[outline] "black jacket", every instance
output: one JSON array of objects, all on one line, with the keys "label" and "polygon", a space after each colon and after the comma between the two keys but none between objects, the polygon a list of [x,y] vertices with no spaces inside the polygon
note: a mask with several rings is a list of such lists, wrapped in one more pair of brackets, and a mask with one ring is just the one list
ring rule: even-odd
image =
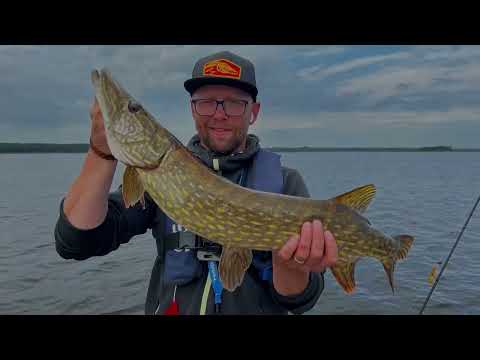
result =
[{"label": "black jacket", "polygon": [[[124,207],[120,188],[109,195],[108,211],[105,221],[96,228],[88,230],[77,229],[68,220],[63,211],[63,198],[60,205],[60,212],[55,229],[55,241],[58,254],[66,259],[84,260],[94,256],[103,256],[117,249],[120,245],[128,243],[135,235],[144,234],[150,228],[159,248],[151,275],[145,307],[145,314],[162,314],[171,302],[173,295],[173,287],[164,285],[162,281],[164,270],[164,256],[161,248],[164,235],[164,217],[161,210],[147,194],[146,199],[146,208],[142,209],[140,204],[128,210]],[[258,274],[251,268],[245,275],[243,284],[233,292],[223,291],[222,298],[222,314],[285,314],[289,313],[300,314],[311,309],[316,303],[324,287],[323,274],[312,273],[307,287],[303,293],[296,296],[282,296],[276,292],[271,281],[261,280]],[[213,168],[212,161],[214,157],[219,159],[222,175],[234,182],[238,181],[242,168],[248,166],[253,156],[259,149],[258,138],[249,134],[246,152],[225,156],[208,151],[199,145],[198,137],[194,136],[187,147],[208,166]],[[181,314],[199,314],[200,304],[208,274],[207,266],[205,265],[201,277],[187,284],[177,287],[176,298]],[[308,191],[300,174],[294,169],[282,167],[284,182],[284,194],[309,197]],[[213,291],[210,291],[205,314],[213,313],[214,306]]]}]

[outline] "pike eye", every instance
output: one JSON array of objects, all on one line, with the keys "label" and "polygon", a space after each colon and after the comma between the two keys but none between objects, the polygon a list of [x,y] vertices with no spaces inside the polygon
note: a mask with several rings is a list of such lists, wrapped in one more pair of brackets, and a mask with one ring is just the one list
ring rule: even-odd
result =
[{"label": "pike eye", "polygon": [[130,100],[128,103],[128,109],[130,113],[136,113],[142,109],[141,105],[137,102]]}]

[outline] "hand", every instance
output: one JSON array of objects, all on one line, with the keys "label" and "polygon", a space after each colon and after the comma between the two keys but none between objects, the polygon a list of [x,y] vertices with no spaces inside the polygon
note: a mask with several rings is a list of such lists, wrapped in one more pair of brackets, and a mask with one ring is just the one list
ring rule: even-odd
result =
[{"label": "hand", "polygon": [[102,152],[107,155],[112,154],[108,144],[105,132],[104,123],[103,117],[97,100],[95,97],[94,101],[90,109],[90,117],[92,122],[91,129],[91,140],[94,146]]},{"label": "hand", "polygon": [[278,292],[285,295],[300,293],[307,287],[310,272],[321,272],[328,268],[336,264],[338,253],[337,245],[333,234],[329,231],[324,231],[322,223],[318,219],[311,222],[305,222],[302,226],[300,235],[293,235],[282,248],[273,252],[274,285]]}]

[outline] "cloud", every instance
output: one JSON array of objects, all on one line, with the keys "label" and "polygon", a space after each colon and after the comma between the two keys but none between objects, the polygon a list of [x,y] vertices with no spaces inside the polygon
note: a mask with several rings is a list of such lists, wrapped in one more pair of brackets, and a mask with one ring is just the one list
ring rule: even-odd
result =
[{"label": "cloud", "polygon": [[297,74],[302,80],[311,81],[322,79],[326,77],[354,70],[355,69],[378,63],[383,63],[394,60],[399,60],[408,58],[412,55],[404,51],[394,54],[374,56],[357,59],[327,67],[323,65],[317,65],[305,68],[298,71]]},{"label": "cloud", "polygon": [[302,56],[307,57],[313,57],[335,55],[345,52],[347,48],[343,46],[320,46],[314,48],[310,50],[307,50],[301,53]]},{"label": "cloud", "polygon": [[24,54],[29,52],[33,52],[41,50],[42,46],[30,45],[0,45],[0,56],[4,56],[9,54],[12,55],[16,55],[20,53],[21,52]]},{"label": "cloud", "polygon": [[468,61],[472,61],[474,58],[478,58],[480,55],[480,46],[418,46],[413,50],[421,57],[426,61],[437,61],[456,62],[464,60]]},{"label": "cloud", "polygon": [[[454,106],[469,106],[473,103],[474,93],[477,93],[480,86],[480,46],[415,46],[394,48],[388,53],[376,54],[372,56],[365,56],[365,54],[374,52],[371,47],[353,47],[347,53],[351,55],[348,59],[334,62],[328,65],[324,64],[317,64],[304,67],[296,72],[299,79],[304,80],[305,86],[311,88],[315,87],[332,89],[334,96],[329,96],[323,91],[322,96],[327,95],[329,103],[333,104],[337,102],[335,98],[344,98],[347,108],[365,109],[370,108],[375,110],[390,109],[410,109],[416,107],[423,110],[437,107],[442,110]],[[384,53],[385,49],[377,48]]]},{"label": "cloud", "polygon": [[362,97],[364,105],[369,106],[377,105],[389,99],[400,104],[405,101],[410,102],[415,102],[420,109],[424,109],[427,104],[431,107],[443,108],[446,103],[449,107],[466,105],[464,101],[471,101],[468,93],[472,94],[477,93],[480,86],[480,66],[478,60],[470,57],[465,58],[468,54],[472,56],[476,52],[467,48],[457,60],[463,59],[469,62],[462,61],[452,62],[449,57],[448,63],[442,62],[425,61],[429,53],[416,57],[414,61],[399,65],[386,66],[367,74],[361,74],[343,81],[337,84],[336,96],[353,96]]},{"label": "cloud", "polygon": [[319,129],[332,128],[340,130],[353,129],[358,129],[372,126],[392,129],[402,127],[407,127],[411,128],[429,126],[434,126],[444,124],[454,124],[460,121],[465,122],[480,123],[480,106],[469,108],[455,108],[444,111],[349,111],[327,112],[319,112],[308,114],[271,114],[260,118],[255,125],[255,128],[262,130],[271,129]]},{"label": "cloud", "polygon": [[[442,126],[454,126],[456,121],[473,125],[478,122],[478,94],[480,87],[480,46],[312,46],[308,45],[280,46],[169,45],[163,46],[7,46],[0,46],[0,105],[2,109],[0,124],[0,141],[36,141],[85,142],[89,127],[88,109],[93,98],[93,90],[89,80],[92,68],[109,67],[116,78],[164,124],[183,140],[187,140],[194,130],[188,107],[188,97],[182,82],[190,76],[194,62],[199,58],[215,51],[229,50],[250,58],[255,64],[262,108],[257,130],[307,135],[310,130],[312,139],[319,133],[339,138],[350,129],[359,131],[363,128],[400,129],[411,128],[413,132],[426,127],[437,130]],[[290,135],[290,142],[302,139]],[[375,138],[365,137],[374,143]]]},{"label": "cloud", "polygon": [[366,147],[370,146],[387,147],[411,147],[442,145],[450,145],[456,147],[465,147],[478,148],[478,133],[480,133],[480,107],[474,108],[459,108],[443,112],[437,111],[428,111],[380,112],[374,111],[322,112],[305,116],[298,115],[265,117],[259,120],[251,130],[259,135],[264,146],[301,146]]},{"label": "cloud", "polygon": [[423,67],[421,68],[395,67],[390,67],[371,74],[358,76],[354,78],[347,80],[337,88],[337,95],[341,96],[355,94],[362,94],[367,95],[372,99],[377,100],[382,98],[389,97],[406,90],[410,91],[424,89],[431,86],[435,78],[441,78],[445,73],[445,69]]}]

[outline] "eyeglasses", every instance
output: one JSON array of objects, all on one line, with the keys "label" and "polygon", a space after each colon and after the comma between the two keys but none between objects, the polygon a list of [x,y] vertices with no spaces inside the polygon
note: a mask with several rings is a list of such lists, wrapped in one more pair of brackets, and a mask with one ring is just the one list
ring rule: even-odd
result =
[{"label": "eyeglasses", "polygon": [[217,110],[219,104],[222,104],[225,114],[229,116],[239,116],[244,114],[246,107],[249,102],[244,100],[225,100],[201,99],[194,99],[196,100],[191,100],[195,110],[199,115],[204,116],[210,116],[214,115]]}]

